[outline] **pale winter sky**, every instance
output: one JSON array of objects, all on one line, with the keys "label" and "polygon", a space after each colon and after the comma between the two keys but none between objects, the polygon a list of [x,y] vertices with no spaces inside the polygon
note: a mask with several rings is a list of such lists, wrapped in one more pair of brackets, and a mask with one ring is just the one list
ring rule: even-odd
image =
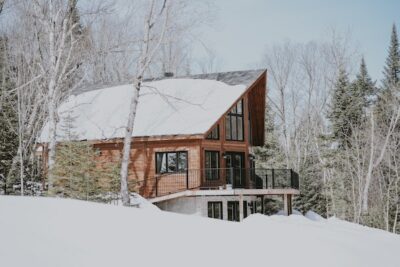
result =
[{"label": "pale winter sky", "polygon": [[395,22],[399,32],[400,28],[400,0],[311,0],[214,0],[218,10],[218,18],[214,29],[207,29],[203,34],[204,41],[210,48],[214,50],[219,60],[219,70],[224,71],[245,69],[253,67],[262,58],[266,45],[270,45],[288,40],[295,42],[303,42],[323,40],[329,29],[333,28],[340,32],[350,32],[354,43],[365,57],[371,76],[375,79],[381,80],[382,74],[382,68],[387,54],[392,24]]}]

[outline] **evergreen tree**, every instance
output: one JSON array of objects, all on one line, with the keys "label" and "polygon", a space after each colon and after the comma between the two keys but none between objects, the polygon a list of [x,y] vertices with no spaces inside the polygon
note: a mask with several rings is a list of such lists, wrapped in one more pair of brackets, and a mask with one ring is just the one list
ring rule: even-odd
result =
[{"label": "evergreen tree", "polygon": [[334,90],[331,102],[330,110],[328,116],[332,124],[332,128],[333,138],[340,144],[338,145],[342,147],[348,144],[348,140],[351,135],[352,127],[351,122],[355,120],[355,115],[351,113],[352,97],[348,76],[346,72],[343,68],[340,68],[336,83],[335,82]]},{"label": "evergreen tree", "polygon": [[274,117],[272,112],[267,106],[265,113],[265,142],[263,147],[256,147],[254,151],[256,158],[256,167],[269,168],[285,168],[284,159],[284,154],[281,149],[277,135],[275,129],[274,121]]},{"label": "evergreen tree", "polygon": [[389,125],[391,116],[391,107],[399,105],[400,95],[400,51],[398,37],[396,27],[394,23],[392,30],[391,38],[391,42],[389,47],[389,51],[385,66],[383,71],[384,77],[382,81],[382,86],[379,94],[377,103],[375,112],[376,111],[378,119],[382,127]]},{"label": "evergreen tree", "polygon": [[96,153],[88,142],[74,141],[77,139],[77,135],[73,131],[73,123],[74,119],[70,113],[64,118],[64,124],[60,125],[63,133],[65,142],[61,143],[57,149],[56,163],[53,172],[55,180],[51,194],[80,199],[84,199],[88,200],[93,198],[97,194],[96,175]]},{"label": "evergreen tree", "polygon": [[7,46],[7,42],[5,38],[0,38],[0,126],[0,185],[1,183],[0,191],[7,191],[7,186],[11,186],[14,179],[6,181],[6,179],[9,175],[11,168],[13,159],[17,153],[18,147],[18,135],[16,131],[18,123],[18,117],[15,108],[17,101],[15,95],[9,94],[10,89],[13,87],[10,81],[6,57]]},{"label": "evergreen tree", "polygon": [[368,73],[366,65],[364,58],[362,58],[359,71],[354,82],[353,81],[350,87],[350,93],[349,97],[351,101],[351,105],[349,105],[349,109],[348,113],[351,114],[349,121],[353,127],[359,127],[362,123],[365,118],[366,113],[366,109],[372,104],[373,100],[373,96],[376,92],[375,85]]},{"label": "evergreen tree", "polygon": [[396,26],[397,25],[393,24],[391,36],[391,42],[389,48],[389,52],[388,56],[386,60],[386,64],[383,71],[384,77],[382,81],[383,89],[384,91],[389,90],[393,90],[394,88],[399,89],[400,75],[400,50]]},{"label": "evergreen tree", "polygon": [[[299,174],[300,182],[300,194],[295,198],[293,202],[294,208],[304,213],[311,210],[318,213],[322,216],[327,216],[326,203],[326,198],[324,194],[324,187],[321,179],[318,178],[322,176],[321,171],[322,167],[317,158],[312,155],[310,155],[304,163],[302,169]],[[319,168],[315,166],[320,166]]]},{"label": "evergreen tree", "polygon": [[53,172],[55,178],[51,194],[60,196],[86,200],[107,201],[111,199],[104,194],[119,192],[119,181],[118,177],[119,171],[119,162],[106,161],[102,162],[98,151],[94,149],[92,145],[86,141],[76,141],[79,137],[74,131],[74,118],[71,113],[68,113],[60,127],[64,134],[62,143],[57,148],[56,161]]}]

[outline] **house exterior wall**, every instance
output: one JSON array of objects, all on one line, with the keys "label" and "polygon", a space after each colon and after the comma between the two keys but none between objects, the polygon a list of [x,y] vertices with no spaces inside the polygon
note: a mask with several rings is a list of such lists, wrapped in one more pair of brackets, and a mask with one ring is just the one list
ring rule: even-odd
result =
[{"label": "house exterior wall", "polygon": [[[177,198],[157,203],[156,204],[160,209],[166,211],[179,213],[183,214],[196,215],[204,217],[208,217],[208,202],[222,202],[222,210],[223,220],[228,220],[228,212],[227,205],[228,201],[240,201],[240,196],[236,195],[230,196],[196,196]],[[243,196],[243,201],[247,201],[247,203],[251,203],[252,201],[256,201],[256,196]],[[249,205],[242,207],[246,210],[248,215],[251,214]]]},{"label": "house exterior wall", "polygon": [[[145,141],[134,141],[131,151],[131,159],[129,167],[128,180],[128,184],[131,191],[137,191],[143,196],[149,198],[157,195],[186,190],[188,186],[195,188],[200,186],[200,180],[194,173],[186,181],[184,173],[168,174],[161,175],[156,173],[156,161],[155,157],[157,152],[165,152],[186,151],[188,154],[188,168],[198,170],[201,168],[200,161],[200,140],[192,139],[183,140]],[[98,143],[93,146],[100,151],[99,161],[107,162],[112,161],[117,161],[121,158],[122,143]],[[156,190],[163,190],[157,193]]]},{"label": "house exterior wall", "polygon": [[[264,137],[264,127],[253,128],[257,123],[250,122],[250,119],[257,120],[259,125],[261,121],[263,126],[264,118],[266,74],[265,71],[244,94],[235,102],[205,134],[200,134],[189,136],[163,136],[137,137],[133,138],[131,153],[131,157],[128,174],[128,184],[131,191],[137,191],[144,197],[148,198],[189,189],[193,189],[201,187],[203,182],[205,182],[200,170],[205,168],[205,152],[209,150],[214,151],[219,151],[220,158],[219,167],[226,168],[225,160],[223,156],[225,152],[240,152],[244,153],[244,158],[245,168],[250,168],[249,152],[254,135],[254,131],[263,131],[257,134],[259,139]],[[182,173],[160,175],[156,173],[156,161],[155,157],[157,152],[173,152],[176,151],[188,151],[188,168],[190,171],[189,175]],[[243,102],[244,115],[243,119],[244,127],[244,141],[230,141],[225,139],[225,116],[241,98]],[[93,144],[94,148],[100,150],[99,162],[116,162],[120,161],[123,142],[124,141],[120,138],[112,140],[98,140],[88,141]],[[219,140],[210,140],[206,139],[207,135],[216,125],[219,125]],[[225,175],[220,175],[218,185],[226,185],[226,180]],[[48,150],[46,145],[44,145],[43,154],[43,158],[47,159]],[[47,160],[43,162],[45,171],[46,169]],[[254,105],[260,106],[256,110]],[[250,100],[255,102],[249,105]],[[257,116],[252,113],[257,112]],[[162,192],[159,191],[161,187]]]}]

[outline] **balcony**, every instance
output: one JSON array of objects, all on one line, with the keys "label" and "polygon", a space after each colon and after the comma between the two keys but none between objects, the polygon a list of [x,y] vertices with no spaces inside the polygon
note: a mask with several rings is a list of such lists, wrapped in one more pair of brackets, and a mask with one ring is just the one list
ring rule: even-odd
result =
[{"label": "balcony", "polygon": [[167,173],[157,174],[152,178],[139,181],[134,181],[130,182],[130,189],[140,193],[143,196],[147,198],[158,197],[167,195],[187,190],[206,190],[239,189],[299,189],[299,177],[297,173],[290,169],[265,169],[219,168],[217,169],[189,169],[182,172]]}]

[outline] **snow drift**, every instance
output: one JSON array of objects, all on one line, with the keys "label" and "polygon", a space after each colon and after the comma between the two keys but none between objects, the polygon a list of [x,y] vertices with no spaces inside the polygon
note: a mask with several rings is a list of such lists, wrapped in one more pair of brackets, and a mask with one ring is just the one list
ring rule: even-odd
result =
[{"label": "snow drift", "polygon": [[312,220],[300,215],[284,216],[266,216],[257,214],[249,217],[242,223],[237,223],[164,212],[150,208],[139,209],[62,199],[20,197],[4,197],[0,198],[0,250],[1,266],[52,266],[86,266],[242,266],[352,266],[375,266],[396,267],[400,266],[398,255],[400,244],[400,237],[383,231],[369,228],[334,219],[324,219],[309,213]]}]

